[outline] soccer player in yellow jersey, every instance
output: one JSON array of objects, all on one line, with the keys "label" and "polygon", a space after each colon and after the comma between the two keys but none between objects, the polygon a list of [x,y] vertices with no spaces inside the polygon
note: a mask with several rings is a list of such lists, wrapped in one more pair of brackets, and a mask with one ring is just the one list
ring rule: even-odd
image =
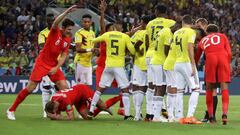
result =
[{"label": "soccer player in yellow jersey", "polygon": [[[52,96],[55,92],[55,90],[52,84],[53,84],[49,78],[48,76],[44,76],[42,79],[43,89],[41,89],[42,93],[42,97],[43,113],[43,117],[46,118],[47,116],[46,112],[43,110],[45,110],[45,106],[46,104],[50,99],[50,94],[52,94]],[[41,49],[42,47],[43,49],[43,47],[45,43],[47,38],[50,31],[50,29],[54,20],[54,15],[52,14],[48,14],[46,18],[47,26],[47,27],[40,32],[38,36],[38,43]]]},{"label": "soccer player in yellow jersey", "polygon": [[134,56],[134,63],[132,77],[132,81],[133,89],[132,87],[133,93],[133,98],[134,102],[135,114],[134,120],[137,121],[138,121],[142,120],[141,113],[142,106],[144,98],[144,95],[147,89],[147,73],[146,56],[146,52],[148,45],[148,36],[146,33],[146,26],[150,19],[151,19],[150,16],[143,16],[141,19],[141,29],[139,30],[131,37],[131,41],[134,45],[136,52]]},{"label": "soccer player in yellow jersey", "polygon": [[126,120],[130,120],[134,118],[130,115],[130,102],[128,86],[129,88],[129,82],[127,76],[126,76],[124,67],[125,63],[125,53],[127,49],[131,54],[135,54],[135,49],[131,42],[130,37],[127,35],[118,31],[110,30],[107,32],[100,36],[92,40],[93,43],[98,43],[104,41],[106,42],[106,65],[100,80],[99,87],[96,91],[92,100],[90,110],[89,117],[91,117],[93,113],[95,107],[102,93],[104,92],[105,88],[110,87],[112,83],[112,82],[115,78],[119,86],[123,93],[122,98],[124,106],[124,112],[125,116],[124,119]]},{"label": "soccer player in yellow jersey", "polygon": [[[93,85],[92,84],[92,66],[91,62],[93,53],[97,51],[97,49],[94,49],[94,44],[90,41],[95,38],[95,34],[90,28],[92,24],[92,18],[89,14],[85,14],[82,18],[82,24],[83,28],[82,28],[75,33],[75,37],[76,51],[77,51],[76,55],[74,59],[74,63],[76,64],[75,75],[76,80],[77,84]],[[86,44],[83,44],[83,40],[86,40]]]},{"label": "soccer player in yellow jersey", "polygon": [[[178,103],[176,107],[177,111],[176,116],[177,119],[180,119],[180,122],[187,123],[195,122],[196,119],[193,117],[198,103],[199,91],[200,93],[199,86],[199,80],[196,68],[194,57],[194,45],[196,37],[196,32],[192,29],[191,29],[193,21],[191,17],[192,16],[186,15],[182,17],[182,28],[178,30],[174,33],[173,41],[175,45],[176,49],[176,61],[174,69],[176,73],[177,85],[178,92],[177,95],[177,103]],[[188,86],[192,91],[189,101],[189,105],[188,109],[187,118],[183,118],[183,92],[186,86]]]},{"label": "soccer player in yellow jersey", "polygon": [[152,75],[153,75],[152,71],[150,67],[150,62],[154,52],[154,44],[156,44],[157,33],[163,28],[172,26],[175,22],[174,20],[166,19],[166,13],[167,9],[165,6],[161,5],[157,5],[155,8],[155,14],[156,18],[148,23],[146,27],[147,33],[149,37],[149,47],[147,51],[146,58],[147,64],[148,70],[147,68],[148,84],[149,82],[148,88],[146,94],[146,98],[147,108],[146,112],[147,112],[145,120],[152,120],[153,116],[152,105],[152,101],[154,93],[154,87],[152,83]]},{"label": "soccer player in yellow jersey", "polygon": [[166,27],[167,28],[164,28],[158,32],[158,36],[156,40],[155,48],[154,52],[153,57],[150,62],[153,73],[153,84],[155,87],[155,92],[153,98],[153,112],[154,116],[153,121],[158,122],[167,122],[167,119],[161,116],[160,113],[162,109],[163,99],[164,101],[164,96],[166,92],[166,77],[164,73],[163,66],[164,63],[168,53],[172,40],[173,33],[172,33],[171,29]]}]

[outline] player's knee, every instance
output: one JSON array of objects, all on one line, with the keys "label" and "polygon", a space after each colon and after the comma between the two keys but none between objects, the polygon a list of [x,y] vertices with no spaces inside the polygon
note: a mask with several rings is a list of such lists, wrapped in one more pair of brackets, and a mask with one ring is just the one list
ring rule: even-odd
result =
[{"label": "player's knee", "polygon": [[30,93],[37,87],[38,83],[37,82],[29,81],[29,82],[26,88],[27,88],[27,89]]}]

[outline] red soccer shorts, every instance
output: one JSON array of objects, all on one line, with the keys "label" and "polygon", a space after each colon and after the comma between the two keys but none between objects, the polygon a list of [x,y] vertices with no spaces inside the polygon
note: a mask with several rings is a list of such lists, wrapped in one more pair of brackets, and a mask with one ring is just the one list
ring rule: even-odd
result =
[{"label": "red soccer shorts", "polygon": [[215,83],[219,82],[220,83],[225,82],[229,82],[231,81],[230,70],[230,65],[229,60],[227,56],[226,54],[226,57],[223,53],[221,54],[208,54],[206,57],[205,72],[205,76],[206,82],[211,83]]},{"label": "red soccer shorts", "polygon": [[30,78],[31,81],[40,82],[41,82],[42,78],[43,77],[47,75],[50,77],[48,78],[50,78],[52,82],[56,82],[62,80],[66,80],[64,75],[62,71],[59,68],[56,73],[52,75],[48,75],[49,72],[51,69],[51,67],[49,67],[40,62],[36,62],[34,67],[31,73]]},{"label": "red soccer shorts", "polygon": [[[101,76],[103,72],[105,67],[101,66],[97,66],[96,71],[96,87],[99,87],[99,83],[101,78]],[[112,83],[112,87],[116,88],[118,85],[115,79],[114,80]]]}]

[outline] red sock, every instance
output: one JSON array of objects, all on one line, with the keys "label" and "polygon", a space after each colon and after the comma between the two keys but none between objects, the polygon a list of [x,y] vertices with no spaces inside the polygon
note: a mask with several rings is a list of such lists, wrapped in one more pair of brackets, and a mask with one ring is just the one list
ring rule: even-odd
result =
[{"label": "red sock", "polygon": [[222,90],[222,108],[223,114],[227,115],[228,111],[229,99],[229,93],[228,89],[224,89],[226,90]]},{"label": "red sock", "polygon": [[[121,96],[120,101],[119,107],[122,108],[124,107],[122,99],[122,96]],[[119,95],[123,95],[121,94]]]},{"label": "red sock", "polygon": [[206,99],[207,109],[210,117],[213,117],[213,91],[211,90],[207,90],[206,93]]},{"label": "red sock", "polygon": [[[116,103],[121,99],[121,98],[120,94],[119,96],[114,97],[107,100],[105,103],[107,109],[114,105]],[[100,113],[102,111],[98,108],[94,110],[94,117]]]},{"label": "red sock", "polygon": [[19,104],[30,94],[26,88],[22,89],[18,94],[18,95],[13,104],[9,109],[9,111],[15,111]]}]

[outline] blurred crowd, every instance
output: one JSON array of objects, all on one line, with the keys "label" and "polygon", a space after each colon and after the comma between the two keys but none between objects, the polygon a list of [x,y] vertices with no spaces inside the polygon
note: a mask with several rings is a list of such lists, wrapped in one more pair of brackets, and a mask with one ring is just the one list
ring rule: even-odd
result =
[{"label": "blurred crowd", "polygon": [[[40,48],[37,42],[38,33],[46,27],[45,19],[46,13],[46,6],[54,4],[65,5],[70,5],[76,3],[80,5],[87,6],[91,5],[97,8],[99,0],[1,0],[0,5],[0,75],[28,75],[33,65],[35,59],[39,52]],[[108,6],[106,13],[115,20],[123,24],[124,31],[129,31],[133,26],[137,26],[140,17],[144,15],[153,15],[153,6],[161,3],[169,7],[168,13],[168,17],[177,20],[184,14],[190,14],[195,18],[204,17],[211,23],[218,24],[221,29],[221,32],[226,33],[231,42],[233,55],[232,67],[233,67],[233,76],[240,76],[240,61],[239,56],[240,34],[240,14],[237,12],[240,11],[240,0],[164,0],[160,1],[158,0],[107,0]],[[63,68],[68,75],[74,75],[74,65],[72,59],[75,50],[71,49],[70,52],[70,56]]]}]

